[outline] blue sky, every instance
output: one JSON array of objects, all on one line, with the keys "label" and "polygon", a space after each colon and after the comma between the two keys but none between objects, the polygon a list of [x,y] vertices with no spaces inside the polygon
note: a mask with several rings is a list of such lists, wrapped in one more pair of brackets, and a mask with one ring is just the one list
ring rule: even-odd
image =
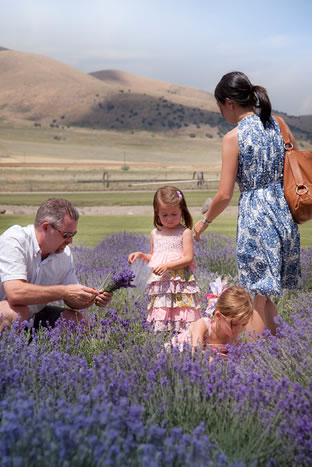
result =
[{"label": "blue sky", "polygon": [[267,87],[274,109],[295,115],[312,114],[312,0],[258,0],[254,1],[230,0],[104,0],[0,0],[0,46],[51,57],[85,72],[90,72],[105,69],[116,69],[176,84],[181,84],[199,88],[212,92],[224,73],[236,70],[245,72],[254,83]]}]

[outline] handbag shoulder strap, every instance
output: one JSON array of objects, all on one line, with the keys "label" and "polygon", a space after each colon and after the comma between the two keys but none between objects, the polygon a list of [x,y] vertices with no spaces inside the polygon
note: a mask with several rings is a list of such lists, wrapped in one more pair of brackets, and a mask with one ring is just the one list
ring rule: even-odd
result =
[{"label": "handbag shoulder strap", "polygon": [[284,143],[285,145],[289,145],[291,144],[288,132],[285,124],[283,120],[279,117],[275,115],[274,117],[277,121],[280,127],[281,132],[283,137]]},{"label": "handbag shoulder strap", "polygon": [[292,150],[288,155],[289,156],[288,159],[293,175],[295,180],[296,186],[300,186],[304,185],[304,183],[302,173],[296,157],[292,154]]},{"label": "handbag shoulder strap", "polygon": [[276,116],[274,116],[278,123],[279,124],[284,141],[285,151],[288,155],[288,159],[295,181],[297,186],[300,186],[304,184],[302,174],[298,163],[294,153],[293,154],[293,150],[288,147],[287,146],[292,145],[290,141],[289,135],[286,126],[284,122],[280,117]]}]

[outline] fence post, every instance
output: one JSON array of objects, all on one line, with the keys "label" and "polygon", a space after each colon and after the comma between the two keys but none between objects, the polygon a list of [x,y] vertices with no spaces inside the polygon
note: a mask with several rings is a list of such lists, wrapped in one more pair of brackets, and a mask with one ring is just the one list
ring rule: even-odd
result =
[{"label": "fence post", "polygon": [[104,186],[106,182],[106,187],[109,187],[109,173],[105,171],[103,173],[103,182]]}]

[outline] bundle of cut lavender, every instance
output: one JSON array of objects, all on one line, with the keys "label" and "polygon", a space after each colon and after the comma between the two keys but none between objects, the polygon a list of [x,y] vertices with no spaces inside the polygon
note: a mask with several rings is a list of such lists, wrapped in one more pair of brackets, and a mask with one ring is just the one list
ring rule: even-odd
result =
[{"label": "bundle of cut lavender", "polygon": [[112,292],[117,290],[121,288],[125,288],[134,287],[136,286],[130,283],[135,279],[135,275],[132,270],[126,269],[125,269],[121,271],[122,272],[111,274],[111,273],[107,276],[101,289],[101,293],[106,292]]}]

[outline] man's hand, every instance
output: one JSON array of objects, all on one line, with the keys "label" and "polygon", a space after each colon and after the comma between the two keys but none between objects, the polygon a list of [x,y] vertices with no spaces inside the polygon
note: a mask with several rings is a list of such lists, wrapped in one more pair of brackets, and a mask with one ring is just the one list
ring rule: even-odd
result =
[{"label": "man's hand", "polygon": [[77,309],[85,308],[91,305],[95,299],[99,295],[99,291],[95,289],[79,284],[65,285],[65,294],[63,299],[66,304],[72,308]]},{"label": "man's hand", "polygon": [[99,293],[95,299],[95,304],[100,307],[104,307],[112,300],[113,294],[114,293],[108,292],[102,292],[104,293]]}]

